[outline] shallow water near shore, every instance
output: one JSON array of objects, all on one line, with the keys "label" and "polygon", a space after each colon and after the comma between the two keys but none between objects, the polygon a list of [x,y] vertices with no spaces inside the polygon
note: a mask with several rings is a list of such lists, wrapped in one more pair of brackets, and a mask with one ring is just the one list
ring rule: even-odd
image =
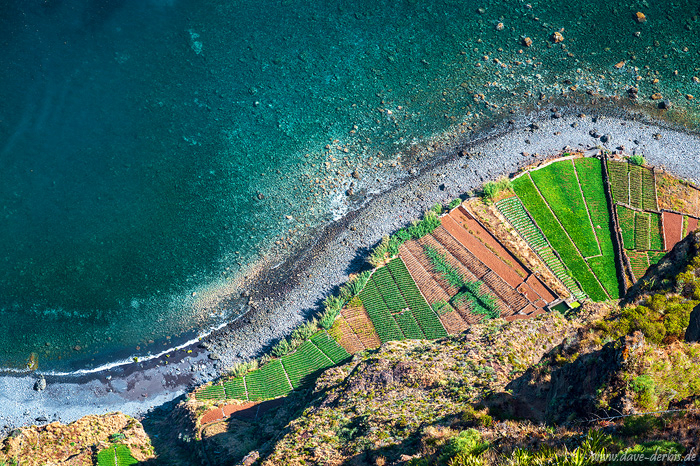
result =
[{"label": "shallow water near shore", "polygon": [[[667,117],[695,128],[698,96],[698,11],[690,1],[671,4],[585,2],[581,3],[463,2],[239,2],[156,0],[142,2],[48,1],[36,4],[14,1],[0,13],[2,29],[0,76],[0,220],[0,366],[22,367],[33,352],[41,369],[71,370],[141,351],[158,349],[236,316],[239,310],[216,305],[248,265],[268,255],[291,250],[310,229],[329,221],[351,208],[344,193],[349,187],[380,186],[411,168],[411,155],[429,158],[423,142],[469,136],[471,131],[514,110],[566,95],[617,95],[626,100],[627,88],[638,86],[640,106],[654,106],[649,97],[657,91],[674,102]],[[635,11],[645,12],[645,23],[635,21]],[[556,44],[551,37],[559,30],[565,41]],[[533,39],[532,47],[523,46],[523,36]]]}]

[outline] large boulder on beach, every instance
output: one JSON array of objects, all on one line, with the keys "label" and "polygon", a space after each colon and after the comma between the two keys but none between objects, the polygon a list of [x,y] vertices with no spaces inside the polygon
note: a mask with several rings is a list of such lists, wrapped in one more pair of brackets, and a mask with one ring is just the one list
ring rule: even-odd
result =
[{"label": "large boulder on beach", "polygon": [[689,325],[685,333],[685,340],[688,342],[700,342],[700,305],[697,305],[693,310],[690,315]]},{"label": "large boulder on beach", "polygon": [[45,379],[43,375],[35,382],[34,386],[34,390],[38,391],[42,391],[46,388],[47,384]]}]

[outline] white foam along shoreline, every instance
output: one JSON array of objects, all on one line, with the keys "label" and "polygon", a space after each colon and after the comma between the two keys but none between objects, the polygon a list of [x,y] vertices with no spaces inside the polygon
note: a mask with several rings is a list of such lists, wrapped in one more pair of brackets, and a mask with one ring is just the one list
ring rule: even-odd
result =
[{"label": "white foam along shoreline", "polygon": [[135,355],[125,359],[112,362],[88,369],[78,369],[74,371],[65,372],[59,371],[46,371],[26,369],[6,368],[0,368],[0,374],[9,374],[26,375],[31,374],[62,377],[71,376],[77,376],[94,374],[112,369],[117,367],[135,363],[135,359],[139,362],[145,362],[160,358],[169,353],[180,350],[198,343],[201,339],[206,337],[212,333],[225,327],[232,322],[227,322],[218,325],[200,334],[195,338],[188,340],[183,343],[167,349],[155,354]]}]

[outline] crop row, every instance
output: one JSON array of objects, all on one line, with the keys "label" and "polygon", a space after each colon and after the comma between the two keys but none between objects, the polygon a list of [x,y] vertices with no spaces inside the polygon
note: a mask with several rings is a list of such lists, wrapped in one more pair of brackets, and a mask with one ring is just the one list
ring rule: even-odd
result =
[{"label": "crop row", "polygon": [[540,249],[548,246],[545,237],[539,229],[531,220],[521,202],[517,197],[512,197],[501,200],[496,204],[501,212],[516,230],[521,237],[536,251]]},{"label": "crop row", "polygon": [[320,371],[333,365],[333,361],[325,355],[309,340],[305,342],[294,352],[281,358],[282,365],[288,376],[293,388],[296,389],[307,385],[312,381],[311,376]]},{"label": "crop row", "polygon": [[288,380],[281,362],[278,358],[269,362],[260,368],[246,375],[245,380],[248,391],[248,398],[253,401],[276,398],[288,394],[292,389]]},{"label": "crop row", "polygon": [[650,265],[654,265],[658,263],[664,256],[666,252],[660,251],[648,251],[647,254],[649,262]]},{"label": "crop row", "polygon": [[652,250],[663,251],[664,249],[662,232],[661,227],[661,215],[654,213],[649,213],[650,218],[649,229],[650,243],[649,248]]},{"label": "crop row", "polygon": [[645,210],[658,210],[658,207],[656,197],[656,188],[652,171],[648,169],[644,168],[642,171],[642,208]]},{"label": "crop row", "polygon": [[97,466],[128,466],[135,465],[139,463],[132,455],[128,445],[119,444],[121,445],[114,445],[100,451],[97,455]]},{"label": "crop row", "polygon": [[400,313],[394,314],[394,316],[403,333],[407,339],[425,339],[425,336],[419,326],[415,318],[410,310],[406,310]]},{"label": "crop row", "polygon": [[541,169],[531,172],[531,178],[554,214],[584,257],[594,256],[600,254],[599,246],[591,225],[572,160],[566,160],[551,164]]},{"label": "crop row", "polygon": [[327,356],[336,364],[338,364],[348,359],[351,355],[333,338],[325,331],[321,331],[311,337],[311,341]]},{"label": "crop row", "polygon": [[223,387],[225,392],[226,399],[230,399],[247,400],[247,396],[243,377],[239,377],[230,379],[223,383]]},{"label": "crop row", "polygon": [[585,295],[574,281],[569,275],[564,264],[553,253],[540,229],[531,219],[527,214],[525,209],[519,198],[515,197],[511,197],[498,202],[497,206],[506,219],[513,225],[520,236],[533,248],[555,275],[573,295],[577,299],[584,299]]},{"label": "crop row", "polygon": [[607,299],[607,295],[572,242],[549,209],[543,198],[538,193],[531,179],[526,176],[521,176],[512,183],[514,190],[552,245],[557,251],[565,264],[578,280],[588,296],[595,301],[601,301]]},{"label": "crop row", "polygon": [[207,386],[201,389],[196,393],[195,397],[200,400],[220,400],[225,398],[225,394],[224,387],[218,384],[214,385]]},{"label": "crop row", "polygon": [[382,343],[394,340],[403,340],[403,335],[398,325],[388,309],[384,300],[380,295],[374,280],[370,279],[360,295],[360,297],[368,314],[374,325],[378,335]]},{"label": "crop row", "polygon": [[592,224],[593,224],[600,249],[601,256],[587,259],[588,264],[605,288],[609,296],[614,299],[619,298],[619,283],[615,251],[612,239],[612,231],[610,219],[610,212],[603,182],[601,160],[594,158],[580,158],[575,161],[576,172],[586,203]]},{"label": "crop row", "polygon": [[648,257],[646,252],[627,251],[628,258],[629,258],[631,267],[636,279],[640,279],[645,273],[649,266]]},{"label": "crop row", "polygon": [[634,211],[623,206],[616,206],[618,216],[619,226],[622,234],[623,242],[624,249],[635,249],[635,243],[634,234],[635,220]]},{"label": "crop row", "polygon": [[629,178],[630,200],[630,205],[636,208],[642,208],[642,174],[643,168],[636,165],[629,165]]},{"label": "crop row", "polygon": [[579,300],[585,299],[586,295],[585,294],[569,274],[565,266],[561,261],[554,253],[552,249],[548,247],[543,249],[538,252],[539,256],[555,275],[569,291],[573,297]]},{"label": "crop row", "polygon": [[394,280],[390,272],[386,267],[382,267],[375,272],[372,277],[376,284],[381,296],[386,303],[389,310],[393,313],[399,312],[408,307],[408,306]]},{"label": "crop row", "polygon": [[613,199],[618,202],[629,204],[629,173],[628,164],[624,162],[608,161],[608,171]]},{"label": "crop row", "polygon": [[634,231],[634,237],[635,249],[640,250],[649,250],[649,215],[645,213],[635,212],[635,217],[634,222],[635,226]]},{"label": "crop row", "polygon": [[400,258],[391,261],[387,267],[391,273],[426,338],[431,339],[444,338],[447,334],[443,325],[420,293],[419,289],[410,275],[406,266]]}]

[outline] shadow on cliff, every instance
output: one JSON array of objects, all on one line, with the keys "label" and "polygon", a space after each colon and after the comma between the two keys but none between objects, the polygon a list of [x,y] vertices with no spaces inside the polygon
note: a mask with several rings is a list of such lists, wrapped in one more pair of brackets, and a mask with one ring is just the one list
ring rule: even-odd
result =
[{"label": "shadow on cliff", "polygon": [[[621,371],[625,369],[632,356],[642,350],[645,342],[641,331],[636,333],[605,344],[601,349],[578,356],[576,345],[564,343],[553,349],[537,364],[529,368],[524,374],[510,382],[503,392],[492,395],[485,403],[494,418],[501,419],[525,419],[533,422],[563,425],[602,416],[619,414],[628,410],[630,401],[625,398],[626,385],[619,377]],[[600,394],[608,387],[613,387],[618,394],[605,409],[598,405]]]}]

